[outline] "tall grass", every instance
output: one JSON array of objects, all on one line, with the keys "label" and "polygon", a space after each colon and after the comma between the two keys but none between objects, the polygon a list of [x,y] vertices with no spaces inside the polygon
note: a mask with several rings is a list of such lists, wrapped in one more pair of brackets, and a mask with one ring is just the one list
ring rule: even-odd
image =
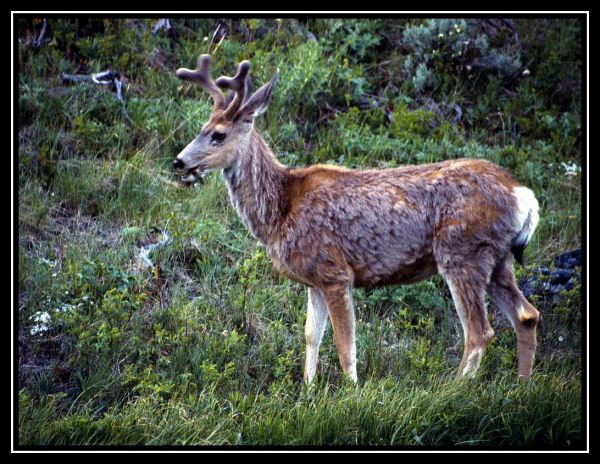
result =
[{"label": "tall grass", "polygon": [[[234,392],[226,399],[210,385],[196,395],[176,397],[165,400],[150,396],[137,397],[125,403],[111,406],[99,416],[89,411],[62,416],[56,413],[56,397],[48,397],[35,408],[26,393],[21,394],[21,437],[24,443],[36,445],[102,444],[107,445],[246,445],[372,446],[487,447],[567,448],[581,445],[581,424],[578,417],[581,406],[579,372],[559,367],[550,373],[537,373],[529,383],[515,381],[512,375],[500,375],[488,382],[466,382],[453,380],[447,373],[432,376],[427,382],[413,383],[402,377],[369,378],[357,387],[350,385],[333,385],[322,381],[309,388],[297,384],[265,393],[253,391],[245,393]],[[46,423],[43,429],[33,424]]]}]

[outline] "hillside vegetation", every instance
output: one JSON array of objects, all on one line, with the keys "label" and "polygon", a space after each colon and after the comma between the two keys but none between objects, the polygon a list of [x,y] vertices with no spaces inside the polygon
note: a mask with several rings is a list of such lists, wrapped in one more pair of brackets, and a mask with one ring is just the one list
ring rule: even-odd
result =
[{"label": "hillside vegetation", "polygon": [[[200,88],[177,80],[174,69],[193,66],[199,53],[213,53],[213,76],[232,75],[240,60],[250,59],[255,88],[268,80],[277,67],[281,73],[269,109],[256,123],[280,161],[292,167],[324,162],[358,168],[380,168],[461,158],[486,158],[504,167],[535,193],[541,205],[540,224],[526,252],[526,266],[516,268],[520,282],[539,274],[557,255],[581,247],[582,91],[582,25],[579,19],[248,19],[175,19],[161,29],[156,19],[19,18],[17,25],[18,105],[18,443],[24,445],[359,445],[569,448],[582,446],[582,307],[580,283],[556,293],[538,291],[530,299],[542,314],[534,374],[530,382],[517,381],[514,333],[505,318],[490,304],[490,319],[496,333],[477,377],[469,381],[453,380],[462,352],[462,330],[446,286],[440,276],[414,285],[355,292],[359,386],[348,384],[342,375],[329,327],[325,335],[315,386],[307,389],[302,382],[306,288],[277,275],[261,247],[236,217],[219,174],[209,174],[199,186],[184,188],[170,168],[174,157],[199,131],[213,104]],[[118,73],[108,86],[65,78],[108,70]]]}]

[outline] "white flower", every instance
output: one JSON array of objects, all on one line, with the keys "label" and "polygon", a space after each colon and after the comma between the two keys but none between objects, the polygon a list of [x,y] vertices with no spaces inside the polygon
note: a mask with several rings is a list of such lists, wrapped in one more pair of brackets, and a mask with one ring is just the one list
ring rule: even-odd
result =
[{"label": "white flower", "polygon": [[564,162],[561,162],[561,165],[563,168],[567,177],[571,177],[577,175],[581,170],[581,166],[580,166],[575,163],[568,164]]},{"label": "white flower", "polygon": [[30,329],[30,335],[35,335],[42,334],[48,331],[50,327],[48,325],[51,321],[51,315],[47,312],[41,312],[37,311],[30,319],[35,322],[39,322]]},{"label": "white flower", "polygon": [[40,312],[38,311],[30,318],[36,322],[46,323],[50,321],[51,319],[51,315],[47,312]]},{"label": "white flower", "polygon": [[57,308],[55,308],[54,312],[60,312],[64,313],[74,311],[72,310],[80,308],[84,305],[80,301],[76,306],[68,303],[64,303],[61,307]]},{"label": "white flower", "polygon": [[32,335],[36,335],[45,333],[48,329],[48,326],[41,324],[40,325],[36,325],[31,328],[30,330],[30,334]]},{"label": "white flower", "polygon": [[565,339],[564,338],[563,336],[559,336],[558,339],[559,342],[561,342]]}]

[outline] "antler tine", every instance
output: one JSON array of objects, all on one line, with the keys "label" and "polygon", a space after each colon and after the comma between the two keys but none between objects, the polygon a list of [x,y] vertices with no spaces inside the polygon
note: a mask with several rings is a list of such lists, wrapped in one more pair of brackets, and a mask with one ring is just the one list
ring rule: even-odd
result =
[{"label": "antler tine", "polygon": [[252,90],[248,88],[247,76],[251,65],[249,61],[243,60],[238,66],[235,76],[232,78],[224,76],[219,77],[216,81],[216,85],[222,88],[234,91],[235,95],[233,100],[230,105],[226,109],[224,115],[229,118],[234,115],[244,101],[248,92]]},{"label": "antler tine", "polygon": [[225,100],[223,93],[212,78],[209,71],[210,65],[210,55],[204,54],[198,57],[196,70],[192,70],[185,68],[179,68],[176,72],[177,77],[183,80],[187,80],[198,84],[211,95],[214,101],[214,110],[223,108]]}]

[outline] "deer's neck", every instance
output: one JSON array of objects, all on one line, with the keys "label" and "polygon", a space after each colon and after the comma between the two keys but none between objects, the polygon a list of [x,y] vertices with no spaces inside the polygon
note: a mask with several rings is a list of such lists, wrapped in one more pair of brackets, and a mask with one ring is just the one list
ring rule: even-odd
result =
[{"label": "deer's neck", "polygon": [[253,128],[245,145],[240,146],[238,155],[234,164],[223,171],[223,176],[228,187],[230,199],[239,214],[254,236],[265,244],[271,243],[282,220],[285,209],[283,191],[287,175],[287,170],[275,157],[257,131]]}]

